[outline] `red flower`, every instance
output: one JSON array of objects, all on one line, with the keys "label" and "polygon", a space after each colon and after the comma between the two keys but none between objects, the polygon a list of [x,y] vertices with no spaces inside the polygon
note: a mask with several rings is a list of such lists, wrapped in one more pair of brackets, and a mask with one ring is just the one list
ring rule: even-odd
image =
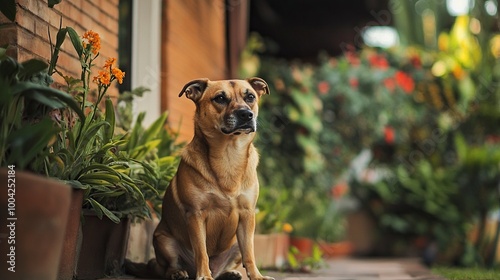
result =
[{"label": "red flower", "polygon": [[389,64],[387,60],[384,56],[380,55],[371,55],[373,56],[369,57],[369,61],[372,67],[378,68],[384,70],[388,68],[389,66]]},{"label": "red flower", "polygon": [[422,66],[422,62],[419,56],[415,55],[414,54],[411,58],[410,56],[410,63],[416,68],[420,69]]},{"label": "red flower", "polygon": [[356,51],[355,47],[351,45],[349,45],[347,50],[345,52],[345,56],[348,62],[352,65],[360,65],[360,59],[357,54]]},{"label": "red flower", "polygon": [[359,84],[359,82],[357,78],[353,77],[352,76],[349,80],[349,83],[352,88],[357,88]]},{"label": "red flower", "polygon": [[336,199],[340,198],[341,197],[347,192],[349,187],[346,182],[340,182],[331,188],[331,195]]},{"label": "red flower", "polygon": [[393,144],[395,141],[395,132],[393,128],[389,126],[385,126],[387,127],[384,127],[384,138],[385,142],[389,144]]},{"label": "red flower", "polygon": [[495,144],[500,143],[500,136],[496,135],[487,135],[486,138],[486,143],[491,144]]},{"label": "red flower", "polygon": [[396,85],[394,78],[386,78],[383,82],[384,85],[391,93],[394,92]]},{"label": "red flower", "polygon": [[318,88],[319,93],[324,95],[328,93],[330,89],[330,86],[328,82],[324,81],[320,82],[319,82],[317,86]]},{"label": "red flower", "polygon": [[397,83],[403,90],[404,91],[409,94],[409,93],[413,92],[415,85],[415,84],[411,76],[402,71],[397,71],[395,75],[395,78]]}]

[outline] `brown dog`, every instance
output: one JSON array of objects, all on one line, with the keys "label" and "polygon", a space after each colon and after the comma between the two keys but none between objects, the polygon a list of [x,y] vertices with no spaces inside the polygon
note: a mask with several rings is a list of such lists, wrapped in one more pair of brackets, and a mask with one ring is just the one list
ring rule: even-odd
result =
[{"label": "brown dog", "polygon": [[194,278],[198,280],[223,279],[241,279],[242,275],[235,269],[242,262],[251,280],[272,280],[272,277],[262,276],[255,263],[254,252],[255,208],[259,192],[259,186],[256,169],[258,162],[258,154],[252,143],[255,135],[259,98],[264,94],[269,94],[268,84],[260,78],[251,78],[246,80],[233,80],[211,81],[207,79],[194,80],[186,84],[179,95],[184,94],[197,105],[194,119],[195,133],[191,142],[185,147],[177,173],[171,182],[164,197],[162,218],[154,234],[155,261],[148,265],[158,274],[169,279],[181,279]]}]

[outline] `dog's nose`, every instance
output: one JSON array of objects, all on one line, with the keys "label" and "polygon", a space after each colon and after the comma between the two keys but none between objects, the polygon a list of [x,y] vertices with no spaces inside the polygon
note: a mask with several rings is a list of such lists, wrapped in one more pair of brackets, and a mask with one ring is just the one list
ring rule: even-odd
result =
[{"label": "dog's nose", "polygon": [[239,120],[244,121],[248,121],[252,120],[252,119],[254,115],[252,111],[247,109],[239,109],[241,110],[237,110],[235,113]]}]

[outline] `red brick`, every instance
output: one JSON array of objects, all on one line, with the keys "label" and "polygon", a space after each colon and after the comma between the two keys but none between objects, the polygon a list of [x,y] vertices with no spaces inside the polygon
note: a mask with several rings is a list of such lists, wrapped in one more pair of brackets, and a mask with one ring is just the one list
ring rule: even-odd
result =
[{"label": "red brick", "polygon": [[35,29],[35,25],[36,17],[34,17],[32,13],[23,9],[18,9],[16,17],[16,21],[18,25],[28,30],[33,33],[36,33]]},{"label": "red brick", "polygon": [[20,29],[18,33],[18,44],[19,46],[31,51],[35,54],[49,61],[50,55],[50,48],[49,43],[43,40],[32,33],[30,33],[26,30]]},{"label": "red brick", "polygon": [[18,27],[13,24],[9,24],[11,25],[3,25],[1,30],[0,43],[1,46],[8,45],[12,47],[13,46],[17,46],[17,28]]}]

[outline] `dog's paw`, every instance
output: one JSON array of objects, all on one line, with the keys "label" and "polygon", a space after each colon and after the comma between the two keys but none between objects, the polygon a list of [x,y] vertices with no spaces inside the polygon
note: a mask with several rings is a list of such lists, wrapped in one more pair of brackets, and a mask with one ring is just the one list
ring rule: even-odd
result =
[{"label": "dog's paw", "polygon": [[189,276],[187,272],[183,270],[178,270],[173,272],[169,275],[171,276],[166,278],[168,279],[175,280],[182,280],[189,279]]},{"label": "dog's paw", "polygon": [[229,271],[227,271],[221,274],[217,277],[216,276],[216,280],[240,280],[242,279],[242,275],[239,271],[233,270]]}]

